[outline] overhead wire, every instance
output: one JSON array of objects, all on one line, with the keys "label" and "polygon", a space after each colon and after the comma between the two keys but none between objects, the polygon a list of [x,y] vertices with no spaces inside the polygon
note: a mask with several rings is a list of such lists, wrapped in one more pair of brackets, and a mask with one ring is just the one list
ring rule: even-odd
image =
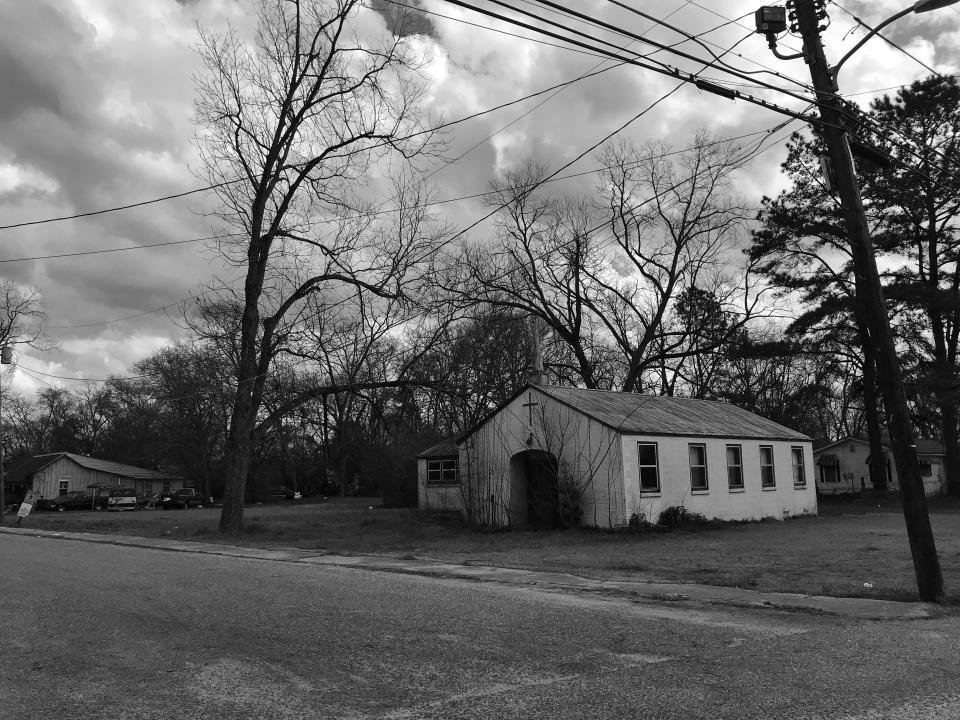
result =
[{"label": "overhead wire", "polygon": [[[239,177],[234,179],[212,184],[174,195],[169,195],[133,203],[66,215],[8,224],[0,225],[0,231],[90,217],[166,201],[172,199],[211,190],[246,181],[246,178]],[[478,111],[448,122],[395,139],[391,142],[413,139],[422,135],[443,130],[546,94],[566,86],[601,74],[610,68],[590,73],[546,87],[518,98]],[[369,150],[386,145],[388,141],[381,141],[370,146]],[[604,59],[606,55],[595,55]]]},{"label": "overhead wire", "polygon": [[[561,38],[563,37],[551,31],[536,27],[515,19],[511,18],[479,8],[461,0],[444,0],[448,3],[468,8],[480,13],[491,16],[506,22],[515,24],[532,30],[541,32],[549,36]],[[699,74],[691,73],[684,73],[673,67],[673,72],[668,72],[660,68],[646,64],[636,59],[631,61],[631,65],[632,63],[653,71],[675,76],[685,81],[695,84],[702,89],[715,94],[725,94],[716,88],[705,87],[702,82],[698,82]],[[823,126],[828,124],[821,118],[814,119],[807,117],[801,117],[793,111],[788,110],[784,108],[778,108],[778,111],[802,119],[815,126],[819,125]],[[883,125],[876,120],[872,120],[867,116],[859,117],[853,114],[848,110],[842,107],[837,110],[849,118],[856,120],[861,120],[866,118],[869,122],[872,122],[879,127]],[[760,82],[761,86],[777,90],[795,98],[801,99],[810,102],[812,98],[805,98],[795,93]],[[729,91],[737,97],[766,106],[766,102],[745,94],[734,91]],[[621,60],[623,58],[610,50],[598,49],[598,52],[603,52],[608,53],[610,57],[616,57]],[[512,7],[501,0],[487,0],[492,3],[501,6]],[[891,126],[890,130],[899,134],[905,137],[910,137],[901,130]],[[693,57],[688,54],[672,49],[667,51],[686,57]],[[571,38],[565,38],[569,42],[590,47],[579,41]],[[718,69],[713,63],[699,59],[699,61],[704,63],[706,66]],[[518,12],[525,15],[531,15],[531,13],[513,8]],[[618,31],[627,36],[631,36],[631,33],[624,31]],[[571,31],[582,36],[589,37],[577,31]],[[915,151],[910,150],[908,151],[919,157]],[[550,24],[556,24],[551,21],[544,21]],[[579,15],[581,14],[570,11],[574,15]],[[549,0],[537,0],[540,2],[546,2]],[[611,44],[605,41],[600,41],[606,44]]]},{"label": "overhead wire", "polygon": [[883,33],[875,31],[872,27],[848,10],[834,0],[830,0],[830,3],[852,18],[858,24],[853,29],[857,27],[863,27],[874,34],[899,51],[936,76],[941,77],[940,73],[931,67],[895,42],[886,37]]},{"label": "overhead wire", "polygon": [[[478,13],[594,51],[607,53],[611,57],[628,60],[611,52],[579,40],[479,7],[464,0],[444,0],[445,2],[471,10]],[[643,43],[677,56],[731,75],[750,82],[750,79],[738,71],[716,66],[714,62],[691,54],[676,47],[647,38],[643,38],[632,32],[603,21],[595,20],[596,24],[613,33],[638,40]],[[572,34],[594,43],[615,47],[615,43],[553,21],[516,7],[503,0],[486,0],[491,4],[501,7]],[[634,58],[629,58],[630,62],[650,70],[682,79],[684,74],[690,76],[688,82],[694,82],[694,74],[683,71],[669,64],[655,59],[649,54],[634,53]],[[754,80],[758,85],[805,102],[810,102],[812,97],[759,80]],[[574,18],[592,20],[588,15],[572,10],[565,11]],[[538,0],[544,4],[550,0]]]}]

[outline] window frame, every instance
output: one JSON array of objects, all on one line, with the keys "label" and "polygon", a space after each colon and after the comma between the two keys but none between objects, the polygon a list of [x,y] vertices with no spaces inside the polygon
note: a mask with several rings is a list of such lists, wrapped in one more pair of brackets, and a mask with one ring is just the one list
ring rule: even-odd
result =
[{"label": "window frame", "polygon": [[[707,447],[706,443],[688,443],[688,460],[690,479],[690,486],[691,492],[698,493],[704,493],[709,492],[709,478],[707,458]],[[702,464],[694,465],[693,461],[692,452],[696,448],[700,449],[702,453]],[[694,470],[702,470],[703,485],[699,487],[694,484]]]},{"label": "window frame", "polygon": [[[761,490],[776,490],[776,485],[775,462],[774,445],[759,445],[760,474],[761,486]],[[769,464],[764,464],[764,453],[765,449],[769,451],[770,460]],[[769,469],[770,482],[767,482],[764,470]]]},{"label": "window frame", "polygon": [[[725,444],[725,459],[727,468],[728,488],[729,492],[743,492],[745,489],[745,485],[743,469],[743,453],[741,444]],[[731,465],[729,453],[730,449],[736,449],[738,464]],[[739,479],[739,484],[733,484],[731,481],[731,470],[736,468]]]},{"label": "window frame", "polygon": [[426,483],[429,485],[454,485],[458,484],[458,459],[455,455],[449,457],[427,458],[427,466]]},{"label": "window frame", "polygon": [[[637,441],[638,484],[641,494],[659,494],[661,491],[661,486],[659,468],[659,451],[657,442],[643,441]],[[641,446],[649,446],[653,448],[654,458],[654,465],[641,464],[640,459],[640,450]],[[655,474],[656,484],[656,488],[645,488],[643,477],[645,468],[652,468]]]},{"label": "window frame", "polygon": [[[806,467],[804,449],[802,446],[791,446],[791,457],[793,477],[794,488],[801,489],[806,488],[807,484]],[[797,480],[799,467],[800,482]],[[799,456],[799,464],[795,461]]]},{"label": "window frame", "polygon": [[69,487],[70,479],[62,479],[58,481],[58,497],[62,497],[70,493]]}]

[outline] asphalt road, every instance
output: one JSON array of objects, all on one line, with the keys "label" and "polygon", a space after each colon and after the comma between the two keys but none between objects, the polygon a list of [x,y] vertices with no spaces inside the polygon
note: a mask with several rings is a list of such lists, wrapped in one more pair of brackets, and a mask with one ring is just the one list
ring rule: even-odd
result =
[{"label": "asphalt road", "polygon": [[911,621],[856,621],[821,615],[659,603],[456,580],[29,537],[1,535],[0,546],[0,718],[347,718],[606,718],[960,718],[960,619],[954,615]]}]

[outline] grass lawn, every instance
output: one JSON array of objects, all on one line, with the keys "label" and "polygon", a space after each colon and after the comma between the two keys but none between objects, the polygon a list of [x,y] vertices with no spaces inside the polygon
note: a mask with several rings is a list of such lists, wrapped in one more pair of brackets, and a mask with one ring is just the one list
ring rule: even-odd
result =
[{"label": "grass lawn", "polygon": [[[916,600],[915,578],[902,515],[896,502],[826,500],[818,517],[641,534],[589,531],[484,531],[472,529],[455,520],[425,516],[411,509],[383,509],[375,499],[351,498],[315,503],[247,507],[246,530],[240,538],[228,539],[217,532],[219,510],[203,509],[114,513],[101,512],[33,513],[22,527],[180,539],[261,547],[294,547],[334,553],[423,557],[462,563],[557,571],[604,579],[681,581],[800,593]],[[948,593],[960,599],[960,503],[942,501],[931,506],[931,518]]]}]

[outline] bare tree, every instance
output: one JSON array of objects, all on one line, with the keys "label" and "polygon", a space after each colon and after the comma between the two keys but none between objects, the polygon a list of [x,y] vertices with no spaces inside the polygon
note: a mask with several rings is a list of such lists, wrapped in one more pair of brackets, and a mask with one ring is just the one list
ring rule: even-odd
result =
[{"label": "bare tree", "polygon": [[[759,296],[751,287],[748,267],[734,275],[727,271],[738,248],[748,209],[728,195],[730,173],[741,163],[741,152],[733,143],[714,143],[706,133],[694,138],[693,148],[676,155],[666,143],[651,143],[640,149],[625,141],[608,145],[600,155],[602,166],[599,190],[614,243],[605,266],[590,274],[595,294],[594,309],[624,359],[626,371],[621,384],[624,391],[643,390],[645,373],[662,371],[663,365],[719,348],[756,313]],[[713,308],[710,314],[723,324],[690,332],[699,323],[672,322],[680,297],[699,291],[708,295]]]},{"label": "bare tree", "polygon": [[0,345],[10,345],[14,343],[22,343],[37,348],[42,340],[46,317],[41,308],[41,298],[39,290],[35,288],[24,288],[9,280],[1,280],[0,288]]},{"label": "bare tree", "polygon": [[[244,491],[257,418],[271,361],[286,341],[287,331],[308,298],[349,286],[380,297],[402,298],[414,268],[430,251],[429,242],[420,236],[415,212],[396,213],[397,223],[385,227],[374,205],[361,201],[359,191],[379,162],[390,157],[408,161],[431,149],[432,136],[420,124],[419,103],[423,90],[416,58],[402,28],[373,38],[361,34],[354,20],[366,11],[358,0],[256,0],[258,27],[255,39],[246,42],[235,30],[219,35],[203,30],[200,50],[206,71],[197,81],[196,113],[200,128],[198,138],[206,179],[216,185],[221,204],[219,214],[238,240],[220,243],[223,254],[244,268],[245,275],[237,344],[237,384],[227,447],[227,474],[220,530],[235,534],[242,528]],[[408,175],[397,205],[404,208],[417,183]]]},{"label": "bare tree", "polygon": [[554,372],[573,375],[590,389],[600,387],[607,378],[601,360],[606,357],[598,331],[600,326],[591,310],[591,297],[585,284],[591,271],[589,266],[599,261],[597,251],[598,239],[590,231],[593,218],[589,202],[575,198],[559,199],[545,196],[539,186],[546,174],[543,166],[527,163],[518,170],[509,172],[493,183],[487,199],[488,205],[502,209],[494,239],[468,245],[456,263],[456,270],[444,285],[461,303],[513,309],[537,318],[565,350],[556,354]]}]

